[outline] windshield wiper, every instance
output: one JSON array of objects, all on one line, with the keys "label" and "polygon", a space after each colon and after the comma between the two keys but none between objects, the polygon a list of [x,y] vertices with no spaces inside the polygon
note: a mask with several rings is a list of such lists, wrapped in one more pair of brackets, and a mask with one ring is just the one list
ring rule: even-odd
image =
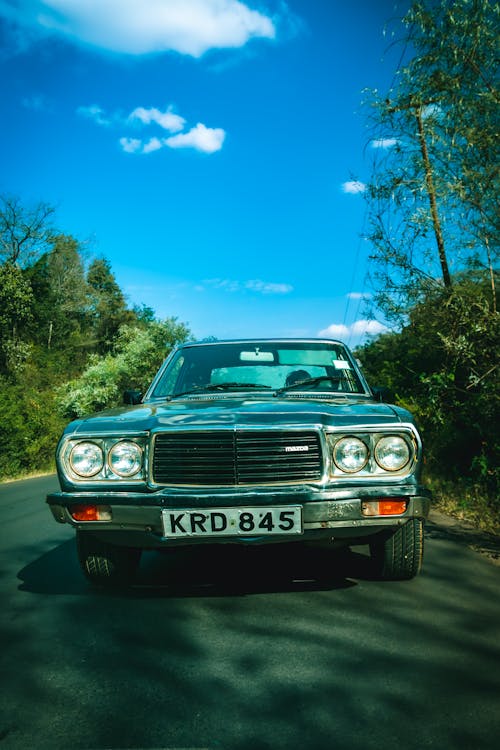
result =
[{"label": "windshield wiper", "polygon": [[290,390],[304,387],[305,386],[312,386],[317,385],[324,381],[327,381],[337,385],[340,383],[340,377],[332,376],[328,376],[326,375],[313,378],[308,378],[289,385],[281,387],[275,391],[275,395],[277,395]]},{"label": "windshield wiper", "polygon": [[253,388],[256,389],[270,389],[272,386],[261,384],[232,382],[224,382],[220,383],[211,383],[200,386],[178,393],[172,394],[169,398],[169,400],[194,393],[217,390],[224,391],[232,388],[245,389]]}]

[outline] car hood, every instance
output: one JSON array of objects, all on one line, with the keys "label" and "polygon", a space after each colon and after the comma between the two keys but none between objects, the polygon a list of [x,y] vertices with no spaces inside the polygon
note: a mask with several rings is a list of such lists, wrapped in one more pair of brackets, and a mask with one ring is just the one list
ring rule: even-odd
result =
[{"label": "car hood", "polygon": [[214,397],[203,399],[195,398],[158,403],[150,403],[110,410],[70,423],[64,434],[136,434],[160,430],[199,428],[212,429],[222,428],[281,427],[304,425],[320,425],[331,428],[337,427],[341,428],[378,425],[387,425],[402,422],[414,422],[411,413],[399,407],[364,399],[349,398],[332,401],[328,400],[282,397],[254,398]]}]

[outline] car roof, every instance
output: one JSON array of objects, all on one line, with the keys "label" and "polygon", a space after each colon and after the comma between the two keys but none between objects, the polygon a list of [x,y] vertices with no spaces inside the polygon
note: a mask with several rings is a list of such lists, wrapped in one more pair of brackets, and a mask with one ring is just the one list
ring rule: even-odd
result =
[{"label": "car roof", "polygon": [[254,338],[229,339],[210,341],[198,341],[186,342],[180,345],[181,348],[196,346],[207,346],[223,344],[252,344],[259,343],[270,344],[303,343],[323,343],[339,345],[347,348],[345,344],[339,340],[320,338],[288,338],[284,337],[268,338],[255,337]]}]

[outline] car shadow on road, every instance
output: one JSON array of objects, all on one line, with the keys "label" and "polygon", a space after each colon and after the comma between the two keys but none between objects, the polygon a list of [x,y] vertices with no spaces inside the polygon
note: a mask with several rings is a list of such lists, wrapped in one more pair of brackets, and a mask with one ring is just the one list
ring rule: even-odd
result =
[{"label": "car shadow on road", "polygon": [[[19,590],[42,594],[76,594],[83,593],[87,587],[80,571],[76,556],[76,549],[75,540],[72,538],[55,546],[51,550],[36,557],[18,572],[17,577],[20,581]],[[36,555],[36,548],[32,551]]]},{"label": "car shadow on road", "polygon": [[17,577],[21,582],[18,590],[41,594],[62,595],[66,594],[87,596],[91,593],[137,598],[173,597],[177,598],[229,596],[238,597],[266,593],[282,593],[316,591],[328,591],[356,586],[356,579],[370,580],[371,576],[368,557],[358,552],[303,547],[296,545],[260,548],[220,547],[186,548],[161,552],[144,552],[138,572],[132,586],[118,590],[101,589],[91,586],[83,576],[77,560],[75,540],[69,540],[40,555],[20,570]]},{"label": "car shadow on road", "polygon": [[316,591],[326,591],[349,588],[357,584],[349,574],[355,567],[352,562],[349,568],[349,556],[326,550],[280,545],[276,548],[213,548],[181,549],[164,553],[143,553],[143,559],[135,585],[129,594],[137,597],[160,596],[176,597],[245,596],[266,593],[282,593]]}]

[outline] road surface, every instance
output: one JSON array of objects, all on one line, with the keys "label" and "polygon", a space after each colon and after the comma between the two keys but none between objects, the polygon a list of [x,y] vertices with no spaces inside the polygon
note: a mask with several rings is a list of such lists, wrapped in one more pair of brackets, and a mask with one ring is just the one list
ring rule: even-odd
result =
[{"label": "road surface", "polygon": [[44,501],[46,493],[57,486],[54,476],[0,485],[1,544],[0,609],[0,750],[73,750],[199,748],[230,750],[382,750],[427,748],[477,750],[496,749],[500,732],[500,569],[438,526],[428,526],[424,572],[412,582],[384,583],[369,579],[364,548],[342,561],[323,551],[290,557],[274,552],[244,554],[229,549],[210,560],[202,551],[193,558],[149,553],[143,557],[136,586],[128,593],[96,593],[82,577],[77,562],[72,528],[55,524]]}]

